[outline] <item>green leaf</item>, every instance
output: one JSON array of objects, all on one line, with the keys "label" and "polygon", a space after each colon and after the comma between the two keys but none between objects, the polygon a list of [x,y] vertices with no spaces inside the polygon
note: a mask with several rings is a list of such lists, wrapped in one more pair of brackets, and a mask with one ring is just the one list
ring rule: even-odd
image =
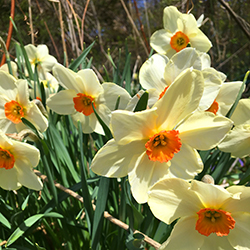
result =
[{"label": "green leaf", "polygon": [[30,196],[30,193],[25,199],[21,206],[21,208],[23,211],[26,207]]},{"label": "green leaf", "polygon": [[149,95],[147,91],[145,91],[142,95],[137,103],[136,108],[135,106],[134,112],[136,112],[146,110],[148,101],[148,97]]},{"label": "green leaf", "polygon": [[0,223],[1,223],[8,228],[11,229],[11,225],[7,219],[6,219],[2,213],[0,213]]},{"label": "green leaf", "polygon": [[76,71],[79,66],[84,60],[92,48],[95,43],[95,41],[91,43],[82,53],[82,54],[69,65],[69,69],[74,70],[72,71]]},{"label": "green leaf", "polygon": [[29,129],[30,127],[31,131],[33,131],[39,139],[42,139],[43,137],[42,135],[36,128],[33,124],[23,117],[21,119],[25,126],[26,125]]}]

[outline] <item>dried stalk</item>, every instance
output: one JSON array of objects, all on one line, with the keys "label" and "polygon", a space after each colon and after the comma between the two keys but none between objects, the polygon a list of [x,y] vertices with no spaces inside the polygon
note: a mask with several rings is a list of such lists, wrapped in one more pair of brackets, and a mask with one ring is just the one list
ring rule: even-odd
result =
[{"label": "dried stalk", "polygon": [[[87,0],[84,10],[82,18],[81,27],[81,37],[82,39],[81,40],[83,44],[84,41],[84,24],[87,10],[90,0]],[[83,45],[84,44],[80,45],[83,46]]]},{"label": "dried stalk", "polygon": [[34,46],[34,32],[32,18],[32,13],[31,4],[31,0],[28,0],[28,5],[29,5],[28,9],[29,13],[29,22],[30,30],[31,38],[31,42]]},{"label": "dried stalk", "polygon": [[[54,180],[54,185],[59,189],[68,194],[74,198],[78,200],[82,203],[84,202],[83,199],[83,197],[79,195],[75,192],[67,188],[60,184],[55,181]],[[106,211],[104,211],[104,218],[108,219],[109,221],[125,230],[129,230],[129,226],[123,222],[115,218]],[[139,231],[135,230],[134,233],[139,233],[144,235],[144,241],[156,249],[158,249],[161,245],[161,244],[155,241]],[[48,182],[47,176],[42,174],[42,173],[37,170],[34,170],[35,174],[41,178],[44,181]],[[96,207],[93,203],[93,208],[95,211]]]}]

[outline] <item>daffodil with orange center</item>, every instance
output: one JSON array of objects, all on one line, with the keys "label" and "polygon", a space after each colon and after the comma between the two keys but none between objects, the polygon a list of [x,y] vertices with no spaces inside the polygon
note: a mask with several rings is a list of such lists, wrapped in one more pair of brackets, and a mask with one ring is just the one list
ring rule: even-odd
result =
[{"label": "daffodil with orange center", "polygon": [[78,121],[80,121],[82,126],[82,131],[85,133],[90,133],[95,132],[100,134],[104,134],[103,128],[98,121],[94,112],[93,105],[97,113],[107,126],[110,121],[111,111],[114,107],[119,95],[122,105],[118,107],[125,107],[131,97],[129,95],[124,89],[113,83],[105,83],[101,84],[93,70],[89,69],[84,69],[77,72],[77,73],[58,64],[53,67],[53,73],[59,83],[64,89],[53,95],[47,100],[47,104],[50,109],[59,114],[66,115],[71,115],[75,126],[78,127]]},{"label": "daffodil with orange center", "polygon": [[21,142],[13,140],[9,138],[0,130],[0,187],[7,190],[14,190],[19,189],[22,185],[31,189],[38,190],[42,190],[42,184],[39,178],[35,174],[32,169],[32,168],[36,167],[39,162],[40,156],[39,150],[33,146],[26,143]]},{"label": "daffodil with orange center", "polygon": [[163,178],[171,176],[179,177],[185,179],[191,179],[202,170],[203,166],[202,162],[196,149],[205,150],[210,149],[216,146],[230,129],[232,125],[232,121],[226,118],[215,115],[209,112],[194,112],[197,108],[204,89],[204,85],[202,74],[196,70],[187,69],[177,77],[175,82],[170,85],[161,99],[157,101],[152,108],[141,112],[117,111],[112,112],[111,123],[111,128],[114,138],[108,142],[103,148],[99,150],[92,161],[91,168],[95,173],[109,177],[122,177],[127,175],[131,186],[131,191],[137,202],[142,203],[147,202],[149,189],[154,183]]},{"label": "daffodil with orange center", "polygon": [[250,240],[249,236],[250,226],[250,188],[243,186],[233,186],[226,189],[222,187],[193,180],[191,183],[178,178],[171,178],[158,181],[150,190],[148,203],[153,214],[159,219],[168,224],[172,223],[174,220],[179,219],[169,237],[162,245],[159,250],[174,250],[178,249],[193,250],[235,250],[250,249]]},{"label": "daffodil with orange center", "polygon": [[26,80],[17,80],[9,74],[3,71],[0,71],[0,76],[1,80],[0,85],[0,124],[1,130],[7,133],[11,133],[18,132],[27,127],[23,124],[21,119],[24,118],[33,124],[40,132],[44,132],[47,128],[48,122],[34,102],[29,101],[29,93],[28,84]]},{"label": "daffodil with orange center", "polygon": [[164,9],[163,18],[163,24],[164,28],[154,32],[150,39],[150,45],[156,52],[161,54],[165,54],[170,57],[176,53],[187,47],[188,45],[195,48],[201,52],[206,52],[210,49],[212,45],[210,41],[199,28],[199,25],[196,20],[192,14],[184,14],[179,12],[177,8],[173,6],[169,6]]}]

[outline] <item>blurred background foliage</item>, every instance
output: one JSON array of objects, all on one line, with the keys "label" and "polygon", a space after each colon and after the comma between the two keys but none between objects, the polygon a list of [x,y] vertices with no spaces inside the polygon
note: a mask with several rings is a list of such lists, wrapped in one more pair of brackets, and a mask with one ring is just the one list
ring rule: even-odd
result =
[{"label": "blurred background foliage", "polygon": [[[230,0],[226,1],[210,0],[195,0],[191,1],[183,0],[116,0],[60,0],[60,4],[56,1],[16,0],[14,18],[22,37],[24,44],[32,43],[36,45],[45,44],[49,47],[50,53],[56,57],[60,63],[64,62],[63,54],[65,50],[69,61],[79,56],[84,46],[89,46],[94,40],[98,40],[90,54],[93,58],[93,63],[98,71],[103,75],[103,64],[110,71],[112,66],[108,57],[108,53],[113,58],[118,58],[120,53],[124,53],[124,45],[126,40],[128,46],[128,50],[131,54],[131,68],[136,72],[142,63],[147,59],[150,49],[148,45],[151,34],[155,31],[163,27],[162,19],[164,6],[175,5],[183,13],[189,11],[198,19],[204,13],[204,20],[201,29],[213,43],[213,48],[209,51],[212,61],[212,66],[227,74],[229,81],[242,80],[249,66],[250,46],[250,2],[246,0]],[[0,18],[1,26],[0,36],[6,41],[9,22],[10,0],[0,0],[1,14]],[[64,34],[64,39],[67,49],[63,49],[60,21],[60,13],[62,14]],[[16,35],[13,31],[10,53],[14,59],[15,55],[14,43],[16,39]],[[233,12],[235,16],[224,6],[222,2],[226,3]]]}]

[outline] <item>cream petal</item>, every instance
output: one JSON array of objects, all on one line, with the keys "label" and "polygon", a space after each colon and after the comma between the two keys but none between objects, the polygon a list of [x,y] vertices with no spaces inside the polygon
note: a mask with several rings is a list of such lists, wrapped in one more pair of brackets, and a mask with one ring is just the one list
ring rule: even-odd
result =
[{"label": "cream petal", "polygon": [[250,236],[249,238],[250,232],[250,213],[245,213],[240,212],[232,214],[232,217],[236,220],[235,227],[235,228],[231,230],[227,238],[231,245],[238,250],[246,250],[250,249]]},{"label": "cream petal", "polygon": [[[250,124],[250,120],[249,116],[250,112],[250,99],[241,99],[238,104],[232,116],[231,117],[232,120],[234,121],[235,125],[239,125],[245,123],[246,123]],[[238,90],[242,84],[242,82],[238,82],[238,86],[237,90],[235,88],[235,92],[236,92],[235,96],[234,96],[236,99],[236,94],[237,94],[238,94]],[[230,86],[232,84],[231,82]]]},{"label": "cream petal", "polygon": [[8,170],[1,168],[0,169],[0,187],[6,190],[16,190],[20,188],[21,186],[21,185],[18,181],[18,174],[16,169],[15,167],[13,168]]},{"label": "cream petal", "polygon": [[80,80],[76,81],[77,73],[69,69],[58,63],[59,64],[55,64],[52,71],[53,71],[53,75],[55,76],[61,86],[62,85],[65,89],[74,90],[75,90],[76,93],[83,93],[84,89],[83,83]]},{"label": "cream petal", "polygon": [[17,80],[17,85],[18,93],[16,97],[16,101],[18,102],[24,107],[28,109],[29,107],[29,95],[28,84],[27,80],[19,79],[21,80]]},{"label": "cream petal", "polygon": [[193,67],[194,69],[201,70],[201,59],[200,59],[197,51],[193,48],[186,48],[173,55],[172,57],[167,64],[165,68],[164,77],[165,81],[168,82],[168,86],[169,85],[175,80],[178,75],[188,68],[189,68]]},{"label": "cream petal", "polygon": [[47,100],[47,104],[50,109],[59,114],[67,115],[70,114],[74,113],[76,111],[74,107],[74,105],[73,98],[77,96],[77,94],[75,90],[71,89],[66,89],[68,90],[62,90],[59,92],[53,95]]},{"label": "cream petal", "polygon": [[192,112],[197,109],[201,97],[203,92],[204,86],[203,80],[202,73],[196,70],[187,69],[177,77],[173,84],[172,83],[163,96],[153,107],[157,107],[157,112],[159,115],[156,122],[157,122],[156,126],[162,128],[162,130],[170,130],[174,128],[179,122]]},{"label": "cream petal", "polygon": [[145,147],[139,142],[132,142],[126,145],[118,145],[113,138],[111,139],[98,151],[93,160],[91,164],[91,170],[97,174],[108,177],[123,177],[127,175],[130,170],[134,168],[138,157],[145,151]]},{"label": "cream petal", "polygon": [[163,163],[150,161],[146,153],[145,151],[144,153],[138,160],[136,165],[138,165],[128,173],[129,181],[129,182],[131,186],[131,191],[134,197],[138,203],[143,203],[147,202],[148,198],[148,194],[149,188],[159,180],[163,178],[167,178],[169,176],[169,172],[168,170],[170,165],[169,161],[168,163]]},{"label": "cream petal", "polygon": [[199,155],[196,150],[190,147],[190,146],[183,143],[179,152],[175,154],[171,161],[171,163],[170,172],[176,177],[189,180],[189,179],[193,179],[196,174],[201,172],[203,168],[203,164],[201,159]]},{"label": "cream petal", "polygon": [[177,24],[177,20],[182,16],[182,13],[178,11],[178,9],[177,8],[173,6],[169,6],[169,7],[164,8],[163,19],[163,24],[164,28],[172,33],[175,33],[178,28]]},{"label": "cream petal", "polygon": [[39,130],[42,132],[43,132],[47,129],[48,125],[48,121],[43,115],[40,110],[36,105],[35,103],[31,103],[30,107],[27,113],[25,114],[24,118],[25,118],[30,122]]},{"label": "cream petal", "polygon": [[105,99],[104,100],[105,105],[111,110],[115,110],[115,106],[118,98],[119,96],[120,98],[118,109],[125,109],[131,99],[131,97],[130,95],[125,89],[114,83],[108,82],[106,82],[102,84],[104,91],[104,93],[100,96]]},{"label": "cream petal", "polygon": [[208,237],[204,236],[204,242],[200,249],[201,250],[234,250],[234,249],[230,243],[229,244],[228,237],[223,237],[217,236],[217,235],[213,233],[214,234],[210,234]]},{"label": "cream petal", "polygon": [[163,243],[159,250],[179,250],[183,249],[188,250],[199,250],[201,245],[203,244],[205,237],[200,234],[195,230],[195,226],[197,218],[196,216],[192,216],[188,217],[185,217],[180,219],[174,227],[173,231],[172,231],[170,236],[167,241]]},{"label": "cream petal", "polygon": [[[96,75],[92,69],[84,69],[77,72],[77,74],[77,82],[81,80],[82,83],[84,87],[83,86],[83,91],[82,93],[89,95],[93,96],[91,97],[96,97],[102,93],[104,92],[103,88],[98,79]],[[79,76],[80,78],[79,80],[78,78]]]},{"label": "cream petal", "polygon": [[221,116],[215,116],[212,112],[197,111],[188,117],[177,129],[180,133],[179,137],[180,137],[182,142],[187,144],[196,149],[201,150],[208,150],[218,145],[218,144],[225,136],[227,132],[229,132],[233,124],[231,120],[225,117]]},{"label": "cream petal", "polygon": [[148,203],[153,214],[159,219],[168,224],[181,217],[190,216],[194,216],[203,206],[199,198],[196,193],[190,190],[190,185],[187,181],[177,178],[166,178],[159,181],[154,185],[150,188],[149,195]]},{"label": "cream petal", "polygon": [[208,52],[211,47],[212,47],[212,43],[211,42],[207,37],[201,30],[197,29],[197,34],[193,37],[189,37],[191,46],[202,52]]},{"label": "cream petal", "polygon": [[119,110],[112,112],[111,123],[111,128],[113,132],[114,137],[118,144],[126,144],[132,141],[139,140],[144,140],[144,145],[149,138],[155,134],[154,129],[156,129],[155,125],[155,121],[157,116],[155,109],[150,109],[139,112],[132,112]]},{"label": "cream petal", "polygon": [[111,111],[105,104],[107,103],[103,104],[101,104],[97,105],[96,110],[97,113],[105,124],[109,127],[110,127]]},{"label": "cream petal", "polygon": [[209,184],[202,182],[194,180],[193,179],[191,186],[191,190],[195,191],[200,198],[204,206],[205,207],[217,209],[224,209],[224,203],[228,200],[232,199],[232,196],[227,190],[220,186],[216,185]]},{"label": "cream petal", "polygon": [[24,46],[25,50],[30,61],[34,61],[32,60],[36,58],[37,51],[37,48],[32,44],[27,44],[29,45]]},{"label": "cream petal", "polygon": [[141,67],[139,73],[139,79],[141,86],[145,89],[149,89],[154,88],[158,90],[160,94],[165,88],[166,87],[172,83],[170,82],[165,80],[164,77],[164,71],[167,64],[169,60],[166,56],[158,54],[153,54]]},{"label": "cream petal", "polygon": [[18,174],[18,182],[24,186],[31,189],[36,190],[41,190],[43,186],[41,180],[38,178],[30,167],[26,165],[26,161],[21,162],[19,158],[18,165],[18,167],[16,167]]},{"label": "cream petal", "polygon": [[0,71],[0,80],[1,78],[0,85],[0,91],[1,95],[5,95],[10,100],[16,100],[17,90],[16,79],[11,75],[3,71]]},{"label": "cream petal", "polygon": [[[234,103],[241,87],[242,86],[242,82],[240,81],[236,81],[238,82],[225,82],[223,83],[221,88],[216,99],[219,105],[219,109],[217,113],[217,114],[221,114],[225,116],[228,112]],[[234,119],[232,118],[235,115],[237,115],[237,112],[234,112],[233,115],[231,118],[235,123],[235,125],[241,124],[243,120],[247,122],[247,118],[250,124],[250,120],[248,117],[250,116],[246,115],[241,121],[240,117]],[[239,103],[236,108],[237,109]]]},{"label": "cream petal", "polygon": [[198,28],[197,22],[195,18],[192,14],[183,14],[181,18],[184,25],[183,33],[187,35],[189,38],[196,35],[197,34],[199,29]]},{"label": "cream petal", "polygon": [[[202,52],[198,52],[201,60],[202,62],[202,67],[201,71],[202,70],[206,68],[210,68],[211,64],[211,60],[210,56],[206,53]],[[223,82],[225,80],[224,78]]]},{"label": "cream petal", "polygon": [[164,29],[162,29],[154,32],[153,34],[150,38],[150,44],[151,46],[157,53],[164,54],[168,53],[170,51],[174,51],[175,54],[175,50],[172,49],[170,43],[171,38],[173,34],[168,32]]},{"label": "cream petal", "polygon": [[17,132],[16,125],[6,118],[0,118],[0,126],[1,130],[5,133],[13,133]]},{"label": "cream petal", "polygon": [[244,124],[246,125],[239,125],[233,128],[218,146],[221,151],[231,153],[232,158],[233,157],[238,157],[242,158],[248,156],[250,153],[250,147],[249,149],[250,141],[250,125]]},{"label": "cream petal", "polygon": [[78,120],[81,124],[82,128],[82,132],[88,134],[94,132],[98,133],[102,135],[104,135],[105,134],[103,129],[101,125],[98,121],[94,113],[93,113],[88,116],[83,115],[85,114],[78,112],[76,112],[71,115],[73,120],[74,125],[78,128]]}]

